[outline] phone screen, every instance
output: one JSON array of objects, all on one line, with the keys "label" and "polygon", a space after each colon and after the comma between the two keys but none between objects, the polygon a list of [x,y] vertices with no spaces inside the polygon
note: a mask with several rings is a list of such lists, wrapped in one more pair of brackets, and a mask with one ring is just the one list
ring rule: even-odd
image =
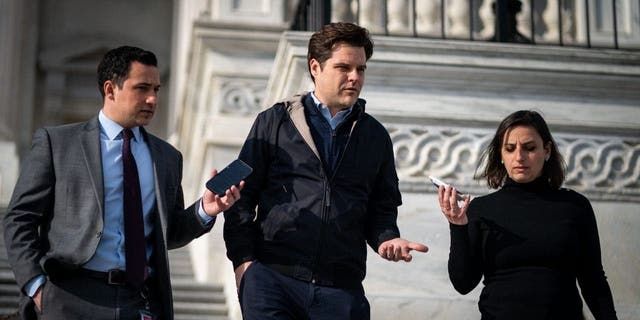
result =
[{"label": "phone screen", "polygon": [[245,179],[252,172],[252,168],[240,159],[236,159],[223,169],[214,177],[207,181],[206,186],[209,190],[218,195],[222,197],[225,193],[231,186],[239,184],[241,180]]}]

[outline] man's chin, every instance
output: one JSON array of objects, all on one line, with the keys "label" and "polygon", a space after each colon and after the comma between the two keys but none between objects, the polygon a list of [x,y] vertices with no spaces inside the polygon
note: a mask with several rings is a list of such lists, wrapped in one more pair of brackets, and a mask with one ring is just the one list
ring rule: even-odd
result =
[{"label": "man's chin", "polygon": [[344,108],[347,108],[352,106],[357,102],[358,98],[357,94],[356,96],[343,99],[342,103]]},{"label": "man's chin", "polygon": [[138,119],[136,122],[137,126],[144,126],[148,125],[151,121],[152,117],[147,117],[149,118]]}]

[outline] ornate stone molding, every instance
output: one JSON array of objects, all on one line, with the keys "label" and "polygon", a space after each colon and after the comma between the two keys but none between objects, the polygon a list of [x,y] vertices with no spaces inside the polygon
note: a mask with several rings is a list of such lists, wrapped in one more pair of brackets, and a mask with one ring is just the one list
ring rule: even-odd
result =
[{"label": "ornate stone molding", "polygon": [[[429,175],[437,176],[467,192],[481,194],[489,192],[482,181],[473,180],[476,165],[479,161],[481,153],[492,138],[495,130],[491,129],[441,126],[425,126],[401,124],[387,124],[393,143],[399,177],[404,190],[435,192],[428,180]],[[599,199],[633,201],[640,201],[640,139],[630,137],[591,135],[560,132],[553,135],[567,163],[568,174],[565,186],[580,192],[592,199]]]},{"label": "ornate stone molding", "polygon": [[266,79],[247,79],[235,78],[233,79],[229,79],[221,85],[220,93],[222,97],[222,102],[220,106],[220,113],[225,115],[246,116],[253,116],[261,110],[263,100],[265,95],[266,83]]}]

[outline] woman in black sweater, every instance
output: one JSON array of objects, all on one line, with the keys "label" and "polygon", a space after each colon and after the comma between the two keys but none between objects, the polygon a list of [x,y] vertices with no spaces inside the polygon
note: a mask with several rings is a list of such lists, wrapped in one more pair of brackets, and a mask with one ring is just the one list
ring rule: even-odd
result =
[{"label": "woman in black sweater", "polygon": [[448,266],[450,279],[458,292],[466,294],[476,287],[483,276],[485,285],[480,296],[479,307],[483,319],[511,320],[516,319],[553,319],[564,320],[583,319],[582,302],[576,286],[576,279],[584,298],[595,319],[617,319],[610,290],[602,266],[599,239],[594,213],[588,200],[577,192],[560,188],[565,178],[565,164],[543,118],[536,111],[517,111],[502,121],[493,139],[481,157],[487,160],[481,177],[486,178],[489,186],[500,190],[472,201],[468,197],[460,206],[456,200],[457,190],[448,186],[439,188],[439,200],[442,211],[450,223],[451,245]]}]

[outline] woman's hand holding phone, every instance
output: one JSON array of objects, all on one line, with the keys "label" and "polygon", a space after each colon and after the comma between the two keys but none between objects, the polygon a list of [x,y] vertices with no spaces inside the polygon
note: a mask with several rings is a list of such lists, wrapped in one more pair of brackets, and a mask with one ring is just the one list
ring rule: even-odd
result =
[{"label": "woman's hand holding phone", "polygon": [[[429,177],[438,190],[438,198],[441,210],[445,216],[445,218],[452,224],[461,225],[465,225],[469,222],[466,213],[471,198],[469,195],[458,193],[455,187],[452,187],[439,179],[431,176]],[[464,201],[461,207],[458,203],[460,201]]]}]

